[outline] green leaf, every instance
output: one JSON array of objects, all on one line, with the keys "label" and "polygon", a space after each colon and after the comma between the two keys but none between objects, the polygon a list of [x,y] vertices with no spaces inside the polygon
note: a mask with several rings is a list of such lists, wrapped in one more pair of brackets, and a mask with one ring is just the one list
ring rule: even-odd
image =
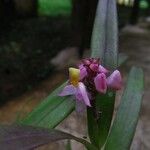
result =
[{"label": "green leaf", "polygon": [[61,90],[65,85],[66,83],[57,89],[45,99],[44,99],[42,103],[40,104],[30,113],[21,121],[20,120],[20,124],[36,126],[40,127],[53,128],[56,126],[63,120],[74,110],[75,104],[74,100],[70,97],[62,97],[58,96],[58,95]]},{"label": "green leaf", "polygon": [[111,91],[108,91],[106,94],[102,95],[98,95],[96,101],[97,111],[100,112],[99,115],[98,123],[99,133],[100,131],[99,138],[99,147],[102,147],[104,144],[106,140],[110,129],[113,113],[114,109],[115,97],[115,93]]},{"label": "green leaf", "polygon": [[66,146],[66,148],[64,149],[68,150],[72,150],[71,143],[71,142],[72,141],[68,140]]},{"label": "green leaf", "polygon": [[109,135],[105,146],[105,150],[115,150],[113,149],[120,150],[128,150],[132,141],[135,131],[138,120],[141,104],[142,97],[143,93],[143,71],[139,68],[137,68],[133,67],[129,74],[128,81],[126,87],[126,88],[122,97],[120,106],[115,119],[111,130]]},{"label": "green leaf", "polygon": [[97,118],[95,115],[92,108],[88,108],[87,110],[88,124],[88,130],[89,136],[91,141],[96,147],[101,148],[105,142],[108,135],[111,124],[115,99],[115,93],[111,91],[109,91],[105,94],[98,94],[96,98],[96,112]]},{"label": "green leaf", "polygon": [[123,53],[119,53],[119,55],[118,59],[119,57],[118,62],[118,67],[122,65],[128,58],[128,56],[127,55]]},{"label": "green leaf", "polygon": [[96,15],[93,32],[92,36],[92,40],[91,45],[92,52],[91,56],[95,58],[100,58],[102,62],[103,65],[109,69],[113,70],[114,69],[117,67],[118,55],[117,49],[118,49],[117,45],[118,39],[118,32],[117,21],[116,4],[116,0],[99,0]]},{"label": "green leaf", "polygon": [[88,129],[88,133],[90,140],[94,146],[95,145],[98,149],[99,147],[99,135],[100,135],[97,122],[95,115],[93,111],[93,108],[89,108],[91,107],[87,108],[87,117]]},{"label": "green leaf", "polygon": [[60,131],[52,129],[48,129],[44,128],[27,126],[10,125],[8,126],[0,125],[0,148],[4,150],[11,150],[9,149],[16,150],[27,150],[36,148],[42,145],[49,144],[47,143],[54,142],[59,140],[70,139],[68,140],[72,139],[83,144],[88,150],[97,150],[95,147],[85,140],[80,138],[78,138],[70,134]]},{"label": "green leaf", "polygon": [[[118,39],[117,15],[116,8],[116,0],[99,0],[96,15],[93,32],[91,46],[92,52],[91,57],[97,58],[101,58],[100,59],[103,65],[107,68],[111,70],[113,70],[117,67],[118,63],[118,53],[117,49],[118,49],[117,45]],[[110,91],[107,94],[103,95],[98,95],[96,99],[96,107],[97,111],[96,112],[99,116],[97,120],[96,121],[95,117],[92,112],[94,112],[89,108],[87,112],[88,118],[88,124],[89,136],[92,143],[99,148],[104,144],[108,134],[111,123],[114,106],[115,97],[115,93]]]}]

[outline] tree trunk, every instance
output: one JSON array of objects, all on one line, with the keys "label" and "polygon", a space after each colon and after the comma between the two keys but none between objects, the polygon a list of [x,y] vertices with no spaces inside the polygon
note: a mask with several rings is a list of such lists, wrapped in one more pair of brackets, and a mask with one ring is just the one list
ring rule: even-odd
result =
[{"label": "tree trunk", "polygon": [[134,3],[131,14],[130,20],[130,24],[135,25],[137,23],[139,15],[140,7],[139,8],[140,0],[135,0]]},{"label": "tree trunk", "polygon": [[12,0],[0,0],[0,31],[2,32],[4,28],[7,28],[10,24],[10,23],[14,18],[15,13],[14,4]]},{"label": "tree trunk", "polygon": [[0,16],[2,17],[6,17],[7,16],[9,18],[13,16],[15,12],[14,9],[14,4],[12,0],[0,0]]},{"label": "tree trunk", "polygon": [[2,0],[0,0],[0,21],[3,15],[3,9]]},{"label": "tree trunk", "polygon": [[35,16],[37,15],[38,0],[14,0],[15,6],[16,11],[18,15],[23,16],[32,16],[30,17]]},{"label": "tree trunk", "polygon": [[147,7],[146,15],[150,17],[150,0],[146,0],[148,1],[148,9]]},{"label": "tree trunk", "polygon": [[98,0],[74,0],[71,2],[73,2],[72,19],[72,24],[74,41],[74,45],[79,47],[79,53],[80,57],[81,57],[85,48],[89,48],[90,46],[91,37],[93,26],[93,24],[95,16],[96,9]]}]

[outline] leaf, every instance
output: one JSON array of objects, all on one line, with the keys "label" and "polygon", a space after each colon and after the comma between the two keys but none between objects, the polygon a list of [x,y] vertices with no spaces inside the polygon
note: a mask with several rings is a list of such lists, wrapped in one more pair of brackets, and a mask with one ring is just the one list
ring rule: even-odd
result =
[{"label": "leaf", "polygon": [[110,91],[109,90],[106,94],[102,95],[98,95],[96,101],[97,110],[99,113],[98,126],[100,134],[99,135],[99,147],[102,147],[104,144],[106,140],[110,129],[113,113],[114,109],[115,97],[116,94],[114,92]]},{"label": "leaf", "polygon": [[122,65],[128,58],[128,56],[127,55],[123,53],[119,53],[118,66],[118,67]]},{"label": "leaf", "polygon": [[[99,0],[96,15],[93,32],[91,46],[92,52],[91,56],[95,58],[95,57],[100,59],[103,65],[107,68],[111,70],[113,70],[117,67],[118,63],[118,53],[117,49],[118,49],[117,45],[118,39],[117,15],[116,10],[116,0]],[[108,135],[109,130],[111,123],[114,106],[115,97],[115,93],[109,91],[107,94],[103,95],[98,95],[96,99],[96,106],[97,110],[96,114],[100,115],[100,116],[96,122],[95,117],[92,113],[92,109],[88,108],[88,124],[89,136],[92,143],[99,148],[103,145]],[[101,112],[101,114],[98,113]]]},{"label": "leaf", "polygon": [[79,138],[76,137],[70,134],[60,131],[52,129],[41,128],[37,127],[25,126],[12,125],[8,126],[0,125],[0,148],[3,150],[30,150],[38,147],[49,143],[50,142],[54,142],[59,140],[70,139],[76,140],[78,142],[82,143],[87,149],[92,150],[97,150],[95,147],[88,142],[83,139]]},{"label": "leaf", "polygon": [[107,68],[111,70],[115,69],[117,66],[118,57],[118,53],[117,49],[118,49],[117,45],[118,39],[118,29],[116,7],[116,0],[99,0],[96,15],[93,32],[92,36],[92,40],[91,45],[92,52],[91,56],[95,58],[100,58],[102,62],[103,65]]},{"label": "leaf", "polygon": [[72,150],[71,146],[71,142],[72,141],[68,140],[66,146],[66,150]]},{"label": "leaf", "polygon": [[115,93],[111,91],[109,91],[105,94],[98,94],[96,98],[96,114],[99,116],[95,117],[93,114],[93,112],[92,108],[88,108],[87,112],[88,114],[88,130],[89,136],[91,141],[96,147],[101,148],[105,142],[108,135],[111,123],[113,112],[114,105],[115,99]]},{"label": "leaf", "polygon": [[105,146],[105,150],[114,150],[112,149],[121,150],[126,150],[130,148],[130,145],[132,141],[136,127],[138,120],[141,104],[142,97],[143,93],[143,71],[139,68],[133,67],[130,72],[127,83],[126,88],[122,97],[120,106],[115,119],[111,130],[109,135]]},{"label": "leaf", "polygon": [[93,111],[93,108],[89,108],[91,107],[87,108],[87,117],[88,129],[88,133],[90,140],[94,146],[95,145],[98,149],[99,147],[99,137],[100,133],[98,127],[97,121],[96,120],[95,115]]},{"label": "leaf", "polygon": [[30,113],[21,121],[19,122],[20,124],[36,126],[40,127],[53,128],[56,126],[63,120],[74,110],[75,104],[74,100],[70,97],[62,97],[58,96],[58,94],[65,85],[66,83],[57,89],[49,96]]}]

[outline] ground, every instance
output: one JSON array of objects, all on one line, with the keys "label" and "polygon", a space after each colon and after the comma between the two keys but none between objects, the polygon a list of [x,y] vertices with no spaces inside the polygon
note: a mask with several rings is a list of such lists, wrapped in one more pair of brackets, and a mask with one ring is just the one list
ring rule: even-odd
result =
[{"label": "ground", "polygon": [[[134,140],[132,144],[131,150],[150,150],[150,115],[149,117],[150,110],[150,105],[149,101],[150,95],[150,77],[149,79],[150,71],[149,65],[150,61],[150,56],[149,58],[150,52],[150,24],[140,24],[134,27],[130,26],[125,27],[120,33],[120,37],[119,50],[122,52],[126,53],[129,57],[128,61],[121,68],[125,80],[129,71],[132,65],[139,66],[143,68],[145,75],[145,89],[143,101],[139,121],[136,132]],[[50,92],[67,78],[67,70],[63,70],[65,71],[54,72],[54,75],[44,80],[37,86],[31,90],[24,93],[24,94],[17,97],[12,100],[7,102],[5,105],[0,108],[0,122],[6,123],[10,123],[15,121],[17,117],[24,115],[33,109],[33,107],[40,103],[44,97],[46,97]],[[58,128],[75,134],[82,137],[87,135],[85,124],[85,120],[83,116],[78,116],[74,113],[72,113],[69,118],[64,121]],[[40,148],[40,149],[44,150],[51,149],[62,149],[63,142],[60,143],[54,144]],[[75,144],[73,141],[73,146],[74,150],[77,149],[83,149],[82,145]],[[73,54],[72,58],[75,55]]]}]

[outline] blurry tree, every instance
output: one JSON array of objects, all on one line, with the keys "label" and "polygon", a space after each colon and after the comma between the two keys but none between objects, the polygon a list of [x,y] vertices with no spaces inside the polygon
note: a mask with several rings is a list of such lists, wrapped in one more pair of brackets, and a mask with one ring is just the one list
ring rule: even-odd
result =
[{"label": "blurry tree", "polygon": [[0,0],[0,20],[2,16],[2,0]]},{"label": "blurry tree", "polygon": [[0,0],[0,16],[1,20],[3,18],[6,20],[8,20],[16,16],[16,15],[23,16],[33,16],[37,15],[38,1],[39,0]]},{"label": "blurry tree", "polygon": [[146,0],[148,1],[148,6],[146,14],[148,16],[150,16],[150,0]]},{"label": "blurry tree", "polygon": [[8,17],[8,18],[13,15],[14,15],[14,4],[12,0],[0,0],[0,14],[1,18]]},{"label": "blurry tree", "polygon": [[10,21],[14,18],[15,14],[15,9],[14,4],[12,0],[0,0],[0,29],[2,32],[3,28],[5,28],[9,25]]},{"label": "blurry tree", "polygon": [[[79,47],[79,53],[80,57],[82,57],[84,49],[89,48],[90,44],[91,37],[94,20],[97,4],[98,0],[72,0],[73,5],[72,14],[72,20],[73,36],[74,40],[73,46],[75,46]],[[136,24],[138,20],[140,8],[140,1],[142,0],[133,0],[135,1],[130,0],[126,1],[127,0],[121,0],[122,4],[128,4],[128,7],[134,5],[131,8],[130,20],[125,21],[127,22],[130,21],[130,24]],[[149,7],[147,11],[147,14],[150,15],[150,0],[147,0],[149,5]],[[122,13],[127,13],[129,10],[127,10]],[[120,21],[119,24],[120,26]]]},{"label": "blurry tree", "polygon": [[15,9],[17,13],[18,14],[22,16],[36,16],[37,14],[38,4],[38,0],[14,0],[15,5]]},{"label": "blurry tree", "polygon": [[72,0],[73,5],[72,14],[72,19],[73,37],[75,42],[73,43],[74,45],[79,47],[79,54],[81,58],[83,54],[83,50],[90,47],[90,43],[92,31],[95,15],[97,4],[98,0]]},{"label": "blurry tree", "polygon": [[134,0],[133,8],[131,14],[130,20],[130,24],[134,25],[135,24],[137,23],[139,15],[140,7],[140,0]]}]

